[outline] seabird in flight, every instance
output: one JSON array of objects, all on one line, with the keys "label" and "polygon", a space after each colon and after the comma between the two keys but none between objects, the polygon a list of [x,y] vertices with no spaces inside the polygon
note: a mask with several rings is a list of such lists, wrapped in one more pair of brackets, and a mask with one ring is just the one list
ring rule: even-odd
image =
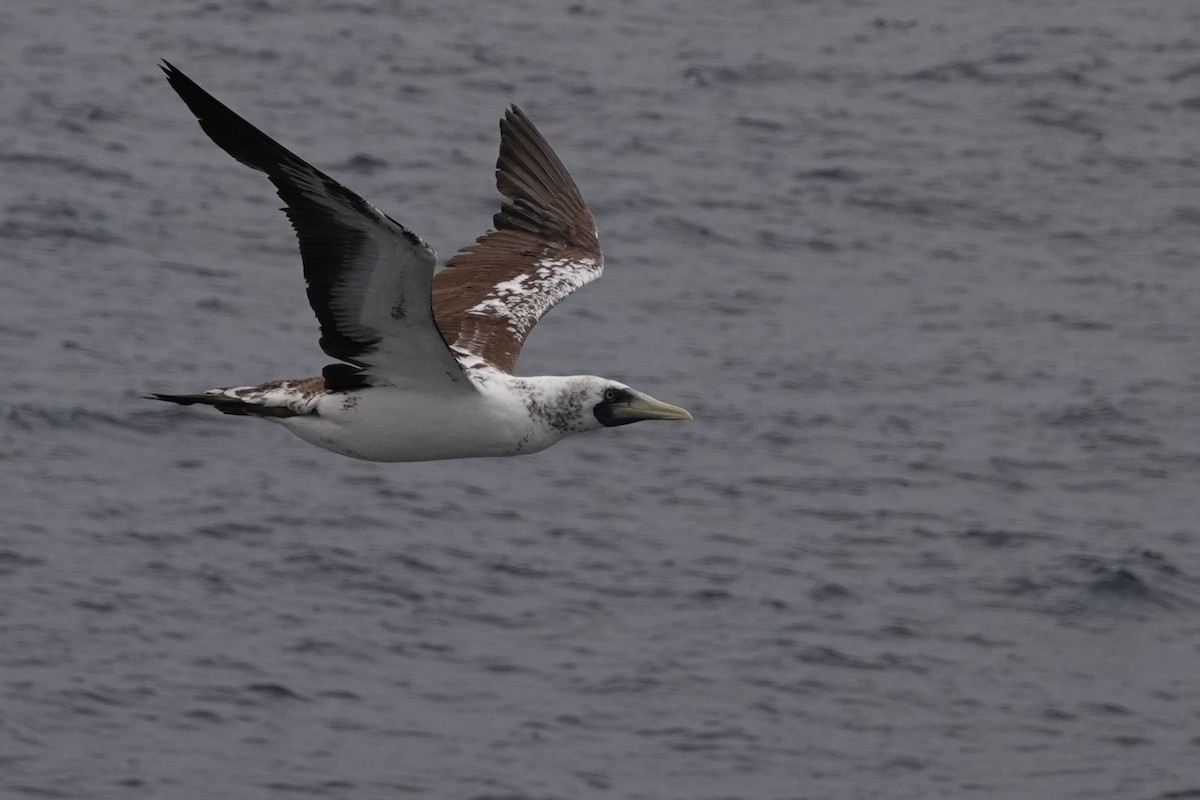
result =
[{"label": "seabird in flight", "polygon": [[210,390],[195,394],[154,394],[149,397],[185,405],[205,404],[227,414],[259,417],[277,422],[305,441],[346,456],[373,461],[408,461],[516,455],[542,450],[570,434],[645,420],[689,420],[690,413],[613,380],[592,376],[519,376],[512,374],[525,338],[543,315],[566,296],[602,275],[603,263],[594,218],[561,161],[522,111],[512,105],[500,122],[501,142],[496,171],[497,188],[506,199],[493,219],[494,228],[457,253],[436,275],[436,253],[419,236],[274,141],[214,98],[170,63],[163,61],[167,79],[217,145],[243,164],[265,173],[276,188],[299,240],[309,301],[320,323],[322,352],[342,363],[325,366],[322,376]]}]

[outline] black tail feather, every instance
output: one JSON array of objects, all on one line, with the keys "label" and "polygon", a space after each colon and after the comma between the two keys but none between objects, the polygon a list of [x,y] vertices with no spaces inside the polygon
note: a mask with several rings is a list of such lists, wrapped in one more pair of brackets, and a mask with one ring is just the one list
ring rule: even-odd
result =
[{"label": "black tail feather", "polygon": [[216,394],[196,394],[180,395],[153,393],[144,396],[145,398],[170,402],[185,406],[199,404],[212,406],[222,413],[230,415],[282,418],[297,416],[301,414],[291,408],[248,403],[237,398]]}]

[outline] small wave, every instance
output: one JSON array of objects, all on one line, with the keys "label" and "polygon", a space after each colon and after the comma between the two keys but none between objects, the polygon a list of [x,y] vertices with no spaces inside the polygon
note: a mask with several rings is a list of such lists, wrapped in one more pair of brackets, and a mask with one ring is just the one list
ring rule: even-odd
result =
[{"label": "small wave", "polygon": [[0,549],[0,576],[5,576],[10,575],[26,567],[37,566],[45,563],[45,559],[38,557],[28,556],[11,549]]},{"label": "small wave", "polygon": [[192,264],[165,260],[158,261],[155,267],[176,272],[208,278],[227,278],[236,275],[232,270],[219,269]]},{"label": "small wave", "polygon": [[688,219],[675,215],[665,215],[659,217],[655,222],[657,228],[665,232],[683,239],[708,241],[732,245],[737,244],[737,240],[721,233],[715,228],[693,219]]},{"label": "small wave", "polygon": [[1079,134],[1095,141],[1100,141],[1104,136],[1104,132],[1094,121],[1094,116],[1080,110],[1057,108],[1049,108],[1039,105],[1029,105],[1030,110],[1022,118],[1028,122],[1044,127],[1062,130],[1071,133]]},{"label": "small wave", "polygon": [[[1070,586],[1070,593],[1061,606],[1065,614],[1072,617],[1135,617],[1200,607],[1200,581],[1186,574],[1162,553],[1143,549],[1115,562],[1102,560],[1094,557],[1075,557],[1060,577]],[[1071,577],[1070,571],[1076,572],[1079,577]]]},{"label": "small wave", "polygon": [[917,663],[912,657],[889,652],[884,652],[874,657],[854,656],[831,646],[814,646],[802,650],[796,654],[796,661],[810,665],[835,667],[839,669],[851,669],[873,671],[900,671],[921,674],[928,672],[928,667]]},{"label": "small wave", "polygon": [[1001,81],[1000,77],[989,72],[986,68],[991,63],[990,59],[979,60],[975,61],[958,59],[919,69],[907,74],[906,79],[914,81],[941,82],[950,82],[960,80],[965,80],[977,82],[992,82]]},{"label": "small wave", "polygon": [[1082,625],[1109,624],[1122,620],[1140,620],[1200,607],[1200,579],[1186,573],[1168,557],[1155,551],[1141,550],[1116,559],[1077,554],[1056,560],[1035,573],[1015,574],[991,585],[989,590],[1003,606],[1050,615],[1065,623]]},{"label": "small wave", "polygon": [[271,533],[272,528],[263,524],[230,521],[226,522],[201,526],[192,530],[193,534],[202,537],[223,540],[244,540],[254,538],[260,538]]},{"label": "small wave", "polygon": [[783,131],[787,130],[791,127],[786,123],[760,116],[741,115],[735,118],[734,123],[739,126],[751,129],[766,131]]},{"label": "small wave", "polygon": [[1044,533],[1011,530],[1002,528],[970,528],[962,533],[964,538],[994,548],[1018,548],[1036,541],[1048,539],[1048,535]]},{"label": "small wave", "polygon": [[1133,422],[1140,421],[1127,415],[1106,399],[1098,398],[1088,403],[1082,404],[1070,404],[1056,410],[1044,412],[1039,415],[1043,422],[1056,427],[1084,427],[1117,422]]},{"label": "small wave", "polygon": [[390,166],[389,162],[366,153],[357,153],[334,167],[338,173],[353,173],[369,175],[379,171]]},{"label": "small wave", "polygon": [[684,70],[683,77],[684,81],[691,85],[703,88],[737,85],[764,85],[789,81],[796,79],[799,73],[794,65],[786,61],[770,59],[760,59],[743,64],[735,65],[721,64],[713,65],[709,64],[693,65]]},{"label": "small wave", "polygon": [[912,71],[902,76],[907,81],[937,83],[967,82],[984,84],[1013,83],[1021,85],[1038,84],[1067,84],[1076,86],[1090,82],[1089,73],[1104,68],[1105,62],[1099,58],[1083,57],[1073,63],[1042,64],[1025,53],[1014,50],[1006,50],[977,58],[956,58]]},{"label": "small wave", "polygon": [[1127,567],[1122,566],[1103,570],[1098,576],[1088,583],[1088,590],[1101,595],[1109,595],[1120,598],[1127,598],[1167,604],[1158,598],[1142,578],[1133,570]]},{"label": "small wave", "polygon": [[829,582],[816,586],[809,590],[808,594],[809,598],[815,602],[822,603],[836,602],[854,599],[855,597],[854,593],[841,584]]},{"label": "small wave", "polygon": [[339,793],[345,790],[352,790],[356,787],[353,782],[337,779],[327,779],[305,783],[301,783],[282,781],[273,781],[265,784],[265,788],[272,792],[277,792],[285,796],[309,795],[314,796],[333,796],[334,791]]},{"label": "small wave", "polygon": [[1046,320],[1064,329],[1078,331],[1103,330],[1112,330],[1116,327],[1114,324],[1080,315],[1074,315],[1058,313],[1051,313],[1046,316]]},{"label": "small wave", "polygon": [[861,173],[845,167],[833,166],[835,167],[817,168],[795,172],[794,177],[798,180],[805,180],[835,182],[840,183],[856,183],[862,180]]},{"label": "small wave", "polygon": [[300,700],[304,699],[297,693],[285,685],[277,683],[255,683],[250,684],[245,687],[247,691],[255,696],[277,701],[280,700]]},{"label": "small wave", "polygon": [[160,432],[172,428],[178,427],[180,415],[172,409],[154,410],[133,408],[121,413],[112,413],[78,406],[53,408],[30,403],[0,406],[0,417],[10,429],[28,432],[47,430],[93,431],[104,429],[116,429],[148,433]]},{"label": "small wave", "polygon": [[6,164],[15,167],[31,166],[41,169],[50,168],[72,175],[94,180],[115,180],[133,186],[138,183],[130,173],[122,170],[107,169],[93,166],[83,161],[69,157],[36,153],[0,152],[0,164]]},{"label": "small wave", "polygon": [[308,702],[307,698],[282,683],[264,681],[237,686],[224,686],[212,687],[201,692],[200,699],[205,702],[231,705],[238,707],[256,706],[289,702]]},{"label": "small wave", "polygon": [[110,232],[98,227],[69,226],[60,224],[50,224],[43,221],[29,220],[6,220],[0,224],[0,239],[21,241],[32,240],[46,240],[57,241],[76,240],[98,244],[115,244],[124,240]]}]

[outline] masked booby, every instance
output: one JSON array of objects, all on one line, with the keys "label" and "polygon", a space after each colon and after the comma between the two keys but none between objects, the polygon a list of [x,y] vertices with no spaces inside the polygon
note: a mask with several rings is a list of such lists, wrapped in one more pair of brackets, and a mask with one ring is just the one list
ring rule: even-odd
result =
[{"label": "masked booby", "polygon": [[496,169],[497,189],[505,197],[489,231],[453,256],[439,273],[434,250],[416,234],[252,126],[168,62],[162,64],[168,80],[214,143],[243,164],[265,173],[278,192],[299,241],[309,302],[320,324],[320,350],[337,361],[316,377],[208,390],[193,394],[153,394],[148,397],[184,405],[207,404],[226,414],[258,417],[279,423],[304,441],[352,458],[388,462],[519,455],[539,451],[574,433],[648,420],[690,420],[690,413],[614,380],[593,376],[518,376],[513,373],[523,342],[541,317],[563,298],[602,275],[603,261],[594,218],[565,167],[525,114],[511,105],[500,122],[501,144]]}]

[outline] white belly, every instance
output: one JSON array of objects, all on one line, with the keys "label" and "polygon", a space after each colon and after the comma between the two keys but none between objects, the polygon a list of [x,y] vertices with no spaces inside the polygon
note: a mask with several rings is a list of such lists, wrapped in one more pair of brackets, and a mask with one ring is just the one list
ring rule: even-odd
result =
[{"label": "white belly", "polygon": [[329,395],[319,401],[317,414],[280,419],[281,424],[305,441],[343,455],[366,460],[392,462],[515,455],[544,449],[560,439],[561,435],[535,424],[522,404],[511,397],[489,393],[465,392],[446,396],[411,392],[389,387],[376,387],[360,391]]}]

